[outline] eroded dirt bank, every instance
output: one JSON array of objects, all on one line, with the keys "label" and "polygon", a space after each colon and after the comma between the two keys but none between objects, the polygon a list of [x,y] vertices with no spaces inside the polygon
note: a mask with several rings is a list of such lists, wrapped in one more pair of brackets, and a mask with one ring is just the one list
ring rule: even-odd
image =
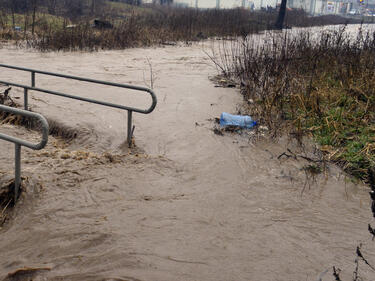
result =
[{"label": "eroded dirt bank", "polygon": [[[67,147],[51,136],[47,149],[38,153],[23,149],[23,175],[32,178],[36,191],[25,193],[11,220],[0,231],[0,279],[23,267],[42,268],[31,272],[34,280],[316,280],[321,273],[335,265],[343,269],[342,277],[349,281],[354,268],[355,248],[360,243],[364,244],[363,252],[371,258],[373,248],[367,225],[371,220],[367,187],[352,183],[334,166],[329,166],[329,173],[317,175],[315,184],[308,185],[315,179],[307,179],[303,168],[309,162],[279,156],[288,147],[297,153],[301,153],[293,142],[283,139],[276,143],[261,141],[254,143],[244,136],[232,135],[217,136],[211,130],[213,123],[209,119],[219,116],[222,111],[235,112],[235,107],[242,99],[235,89],[215,88],[207,77],[216,74],[215,68],[203,52],[201,44],[185,47],[169,47],[93,53],[53,53],[43,54],[22,50],[0,49],[0,62],[118,82],[140,84],[149,83],[150,74],[147,56],[152,65],[154,86],[159,102],[156,111],[147,116],[134,115],[137,150],[130,152],[123,148],[126,126],[125,112],[34,93],[30,103],[34,110],[45,114],[80,132],[79,138]],[[143,100],[134,95],[127,96],[110,89],[95,90],[84,84],[37,76],[37,86],[52,88],[122,103],[147,104],[147,97]],[[13,146],[1,141],[0,160],[0,176],[12,168]],[[9,79],[28,82],[29,77],[0,70],[2,80]],[[370,271],[364,267],[359,271],[368,281],[373,279]],[[329,271],[322,280],[335,280]],[[4,124],[0,130],[7,133],[12,129]],[[15,95],[23,96],[21,90],[11,89]],[[27,135],[24,129],[17,134]]]}]

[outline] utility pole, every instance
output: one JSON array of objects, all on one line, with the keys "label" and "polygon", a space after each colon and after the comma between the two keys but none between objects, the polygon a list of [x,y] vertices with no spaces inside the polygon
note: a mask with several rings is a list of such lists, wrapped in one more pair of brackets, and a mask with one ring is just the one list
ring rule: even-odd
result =
[{"label": "utility pole", "polygon": [[220,0],[216,0],[216,9],[220,9]]},{"label": "utility pole", "polygon": [[282,30],[283,28],[285,15],[286,13],[286,8],[287,0],[282,0],[281,3],[279,13],[277,20],[275,24],[275,28],[278,29]]}]

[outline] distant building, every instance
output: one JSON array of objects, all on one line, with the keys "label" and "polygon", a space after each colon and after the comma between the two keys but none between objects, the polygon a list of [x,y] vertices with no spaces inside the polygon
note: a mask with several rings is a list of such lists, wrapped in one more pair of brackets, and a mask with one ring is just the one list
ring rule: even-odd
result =
[{"label": "distant building", "polygon": [[[260,2],[257,0],[174,0],[174,4],[181,6],[181,5],[191,7],[202,9],[229,9],[242,7],[248,9],[252,10],[255,9],[260,9],[259,5],[256,1]],[[274,2],[275,4],[275,0],[269,0]]]},{"label": "distant building", "polygon": [[335,14],[348,15],[365,14],[366,11],[372,10],[375,5],[375,0],[288,0],[288,6],[291,8],[300,8],[313,15],[320,15]]},{"label": "distant building", "polygon": [[[312,15],[316,15],[339,14],[344,15],[369,14],[375,13],[375,0],[287,0],[287,7],[293,9],[302,9]],[[276,8],[281,2],[281,0],[174,0],[173,3],[179,6],[201,8],[201,9],[214,8],[226,9],[242,7],[246,9],[254,9],[259,10],[263,8]]]}]

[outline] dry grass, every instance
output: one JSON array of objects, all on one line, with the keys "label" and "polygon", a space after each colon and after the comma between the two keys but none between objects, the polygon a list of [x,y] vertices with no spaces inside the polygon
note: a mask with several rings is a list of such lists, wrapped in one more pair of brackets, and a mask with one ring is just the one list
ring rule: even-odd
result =
[{"label": "dry grass", "polygon": [[242,85],[242,91],[246,100],[250,99],[255,102],[248,106],[248,113],[259,119],[261,123],[268,125],[276,135],[286,129],[295,136],[299,138],[305,135],[311,135],[321,145],[321,149],[329,160],[336,162],[348,172],[362,179],[366,179],[368,169],[375,166],[375,33],[364,33],[360,29],[356,38],[350,38],[343,28],[337,31],[325,32],[314,38],[313,34],[304,32],[297,36],[281,35],[274,35],[267,43],[256,46],[251,40],[240,40],[222,48],[216,62],[227,76],[235,77]]}]

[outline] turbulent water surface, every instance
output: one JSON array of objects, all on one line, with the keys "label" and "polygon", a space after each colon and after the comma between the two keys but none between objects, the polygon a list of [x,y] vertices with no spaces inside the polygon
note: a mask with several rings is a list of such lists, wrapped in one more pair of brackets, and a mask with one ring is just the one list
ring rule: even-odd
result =
[{"label": "turbulent water surface", "polygon": [[[336,166],[329,166],[324,173],[314,176],[303,170],[309,162],[300,158],[278,156],[289,148],[297,154],[308,153],[286,138],[277,142],[249,140],[249,136],[226,133],[222,136],[213,133],[214,120],[222,111],[235,112],[241,97],[236,89],[214,87],[209,78],[217,73],[212,63],[202,50],[205,45],[172,46],[91,53],[47,53],[9,48],[0,49],[0,62],[50,71],[136,85],[153,85],[158,98],[157,108],[149,115],[134,114],[136,148],[129,150],[124,147],[126,135],[126,112],[39,93],[32,93],[30,99],[31,108],[57,122],[62,130],[75,130],[79,136],[67,146],[64,140],[51,137],[46,148],[38,152],[22,149],[22,171],[28,186],[10,219],[0,230],[0,279],[9,280],[280,280],[333,280],[331,267],[341,267],[343,280],[350,280],[354,267],[355,249],[362,242],[365,256],[375,261],[372,240],[366,229],[371,219],[367,186],[352,183]],[[146,107],[151,103],[148,95],[37,75],[36,86],[118,103]],[[13,145],[1,141],[0,160],[0,176],[11,173],[13,162]],[[1,80],[29,83],[30,77],[26,73],[0,69]],[[16,131],[9,125],[1,125],[0,130],[37,141],[39,134],[21,129]],[[23,91],[15,88],[10,92],[17,102],[22,103]],[[369,268],[361,265],[360,272],[365,279],[374,280]]]}]

